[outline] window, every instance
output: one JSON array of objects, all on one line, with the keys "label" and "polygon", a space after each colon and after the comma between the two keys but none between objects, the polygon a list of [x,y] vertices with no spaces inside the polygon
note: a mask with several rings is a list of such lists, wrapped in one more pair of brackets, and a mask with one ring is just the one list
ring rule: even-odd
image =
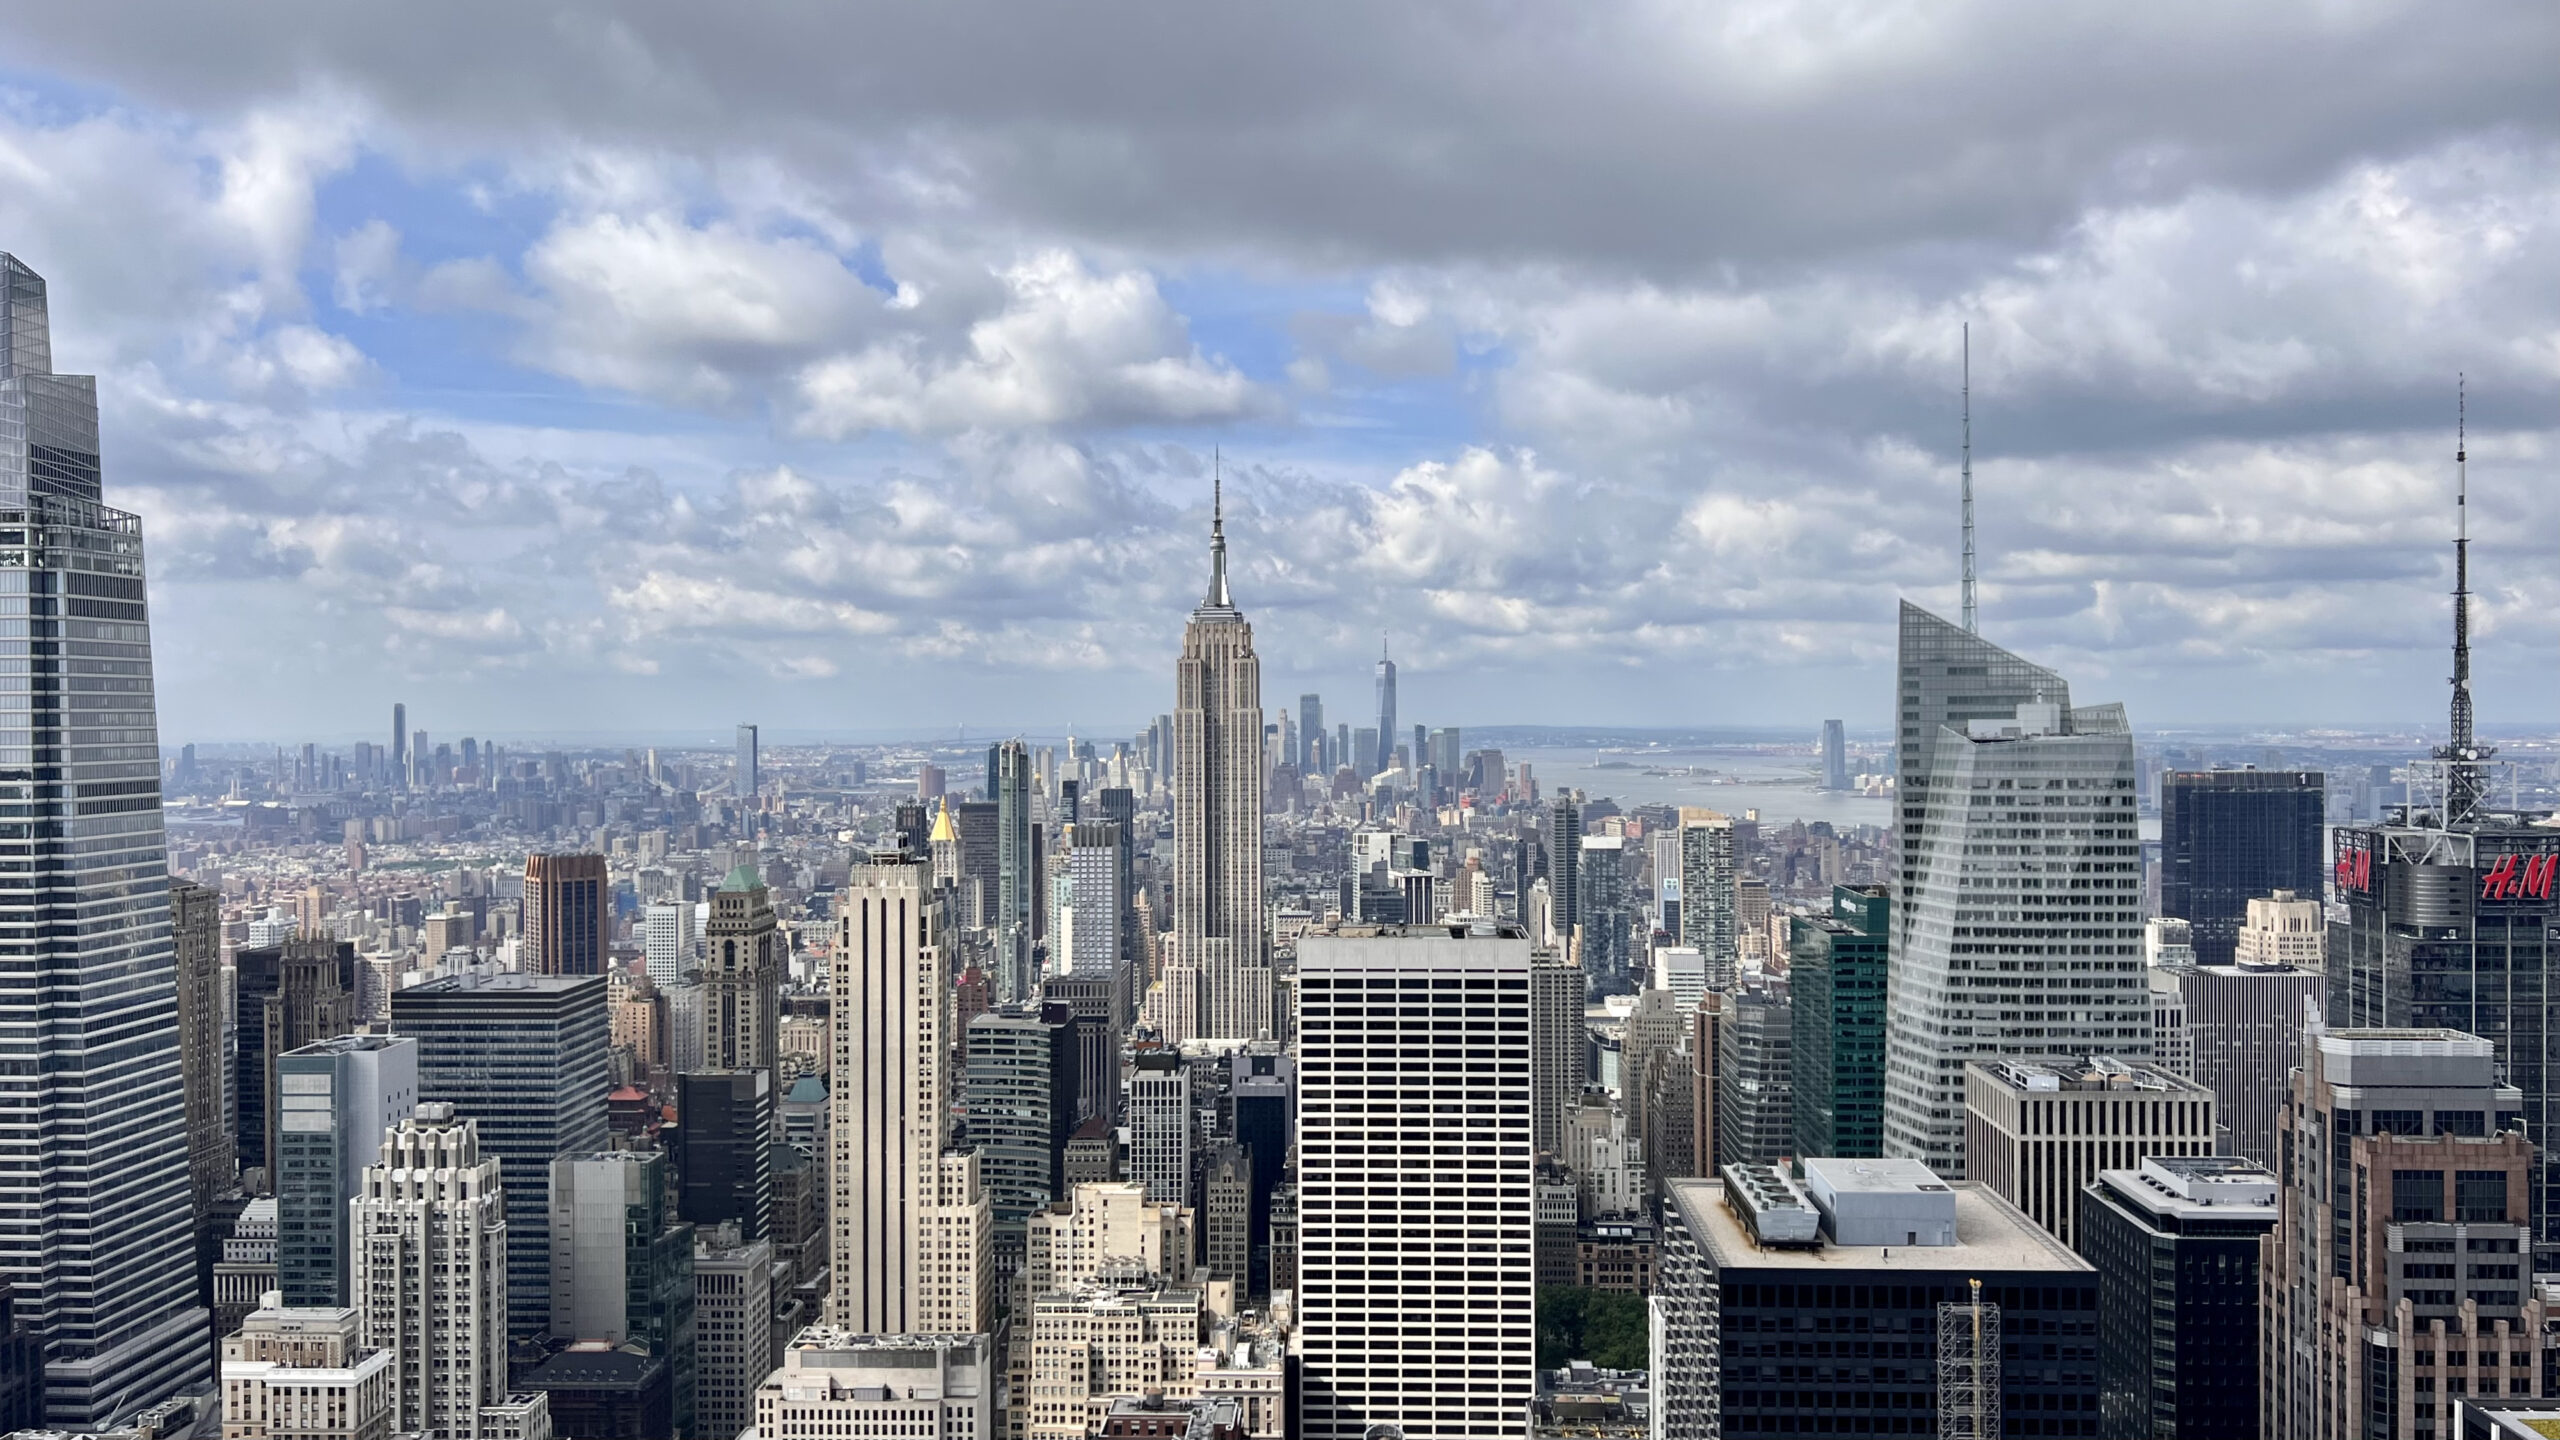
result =
[{"label": "window", "polygon": [[2507,1220],[2507,1173],[2503,1171],[2458,1171],[2456,1175],[2456,1193],[2457,1221],[2469,1223],[2495,1223]]},{"label": "window", "polygon": [[[2444,1172],[2440,1170],[2396,1170],[2392,1171],[2392,1220],[2396,1222],[2441,1222],[2444,1218]],[[2498,1173],[2503,1187],[2503,1172]]]}]

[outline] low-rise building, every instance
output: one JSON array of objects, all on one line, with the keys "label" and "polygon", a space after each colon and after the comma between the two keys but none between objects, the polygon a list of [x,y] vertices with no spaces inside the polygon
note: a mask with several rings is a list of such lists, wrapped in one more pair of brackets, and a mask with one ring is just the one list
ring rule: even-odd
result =
[{"label": "low-rise building", "polygon": [[358,1312],[342,1307],[283,1307],[279,1293],[274,1292],[222,1343],[222,1440],[386,1440],[392,1432],[397,1395],[393,1356],[388,1350],[369,1350],[360,1345]]},{"label": "low-rise building", "polygon": [[993,1440],[996,1397],[1000,1381],[989,1338],[982,1335],[859,1335],[828,1325],[809,1326],[783,1353],[780,1365],[755,1389],[754,1428],[739,1440],[835,1440],[847,1436],[913,1437],[917,1440]]}]

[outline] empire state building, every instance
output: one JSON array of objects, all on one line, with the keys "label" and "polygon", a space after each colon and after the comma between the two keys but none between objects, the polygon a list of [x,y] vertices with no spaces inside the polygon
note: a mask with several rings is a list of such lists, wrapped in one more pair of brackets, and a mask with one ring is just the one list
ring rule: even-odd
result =
[{"label": "empire state building", "polygon": [[1161,998],[1163,1024],[1168,1040],[1253,1038],[1273,1029],[1273,990],[1266,950],[1262,870],[1263,762],[1259,670],[1249,625],[1228,594],[1221,496],[1213,511],[1210,583],[1206,597],[1190,616],[1176,670],[1173,795],[1176,845],[1173,948]]}]

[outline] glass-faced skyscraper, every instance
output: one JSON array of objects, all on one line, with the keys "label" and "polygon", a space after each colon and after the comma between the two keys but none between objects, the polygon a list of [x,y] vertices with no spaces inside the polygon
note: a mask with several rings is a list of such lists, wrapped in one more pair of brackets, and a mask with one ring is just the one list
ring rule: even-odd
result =
[{"label": "glass-faced skyscraper", "polygon": [[2283,890],[2317,897],[2321,892],[2327,778],[2319,771],[2220,770],[2167,772],[2161,779],[2161,914],[2189,920],[2198,965],[2231,965],[2248,901]]},{"label": "glass-faced skyscraper", "polygon": [[2063,679],[1909,603],[1902,605],[1898,678],[1900,906],[1895,908],[1889,972],[1884,1154],[1921,1160],[1945,1179],[1964,1179],[1964,1066],[1968,1060],[2031,1054],[2100,1054],[2147,1060],[2153,1047],[2148,990],[2143,987],[2141,867],[2132,736],[2120,704],[2073,708]]},{"label": "glass-faced skyscraper", "polygon": [[1397,743],[1396,734],[1397,719],[1396,666],[1382,649],[1382,656],[1376,667],[1376,698],[1378,718],[1375,753],[1367,758],[1371,774],[1382,773],[1392,767]]},{"label": "glass-faced skyscraper", "polygon": [[0,737],[0,793],[11,812],[0,838],[0,1025],[17,1051],[0,1076],[0,1272],[13,1287],[17,1313],[44,1335],[47,1424],[98,1429],[210,1378],[209,1315],[197,1305],[173,951],[140,520],[103,504],[94,377],[52,374],[45,282],[14,257],[0,253],[0,615]]}]

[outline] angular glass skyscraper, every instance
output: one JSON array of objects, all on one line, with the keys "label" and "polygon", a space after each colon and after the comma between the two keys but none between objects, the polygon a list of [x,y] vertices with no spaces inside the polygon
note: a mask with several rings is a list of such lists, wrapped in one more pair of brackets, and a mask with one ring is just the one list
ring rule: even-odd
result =
[{"label": "angular glass skyscraper", "polygon": [[2143,986],[2141,868],[2132,737],[2121,704],[2074,708],[2062,678],[1908,603],[1902,605],[1898,685],[1898,891],[1889,968],[1884,1154],[1921,1160],[1946,1180],[1965,1178],[1963,1070],[1968,1059],[2035,1054],[2110,1055],[2147,1060],[2153,1047],[2148,991]]},{"label": "angular glass skyscraper", "polygon": [[12,256],[0,253],[0,617],[0,912],[0,1038],[0,1272],[14,1288],[17,1310],[45,1340],[47,1424],[99,1428],[210,1379],[209,1314],[196,1304],[176,988],[140,525],[136,516],[103,506],[94,377],[52,374],[45,282]]}]

